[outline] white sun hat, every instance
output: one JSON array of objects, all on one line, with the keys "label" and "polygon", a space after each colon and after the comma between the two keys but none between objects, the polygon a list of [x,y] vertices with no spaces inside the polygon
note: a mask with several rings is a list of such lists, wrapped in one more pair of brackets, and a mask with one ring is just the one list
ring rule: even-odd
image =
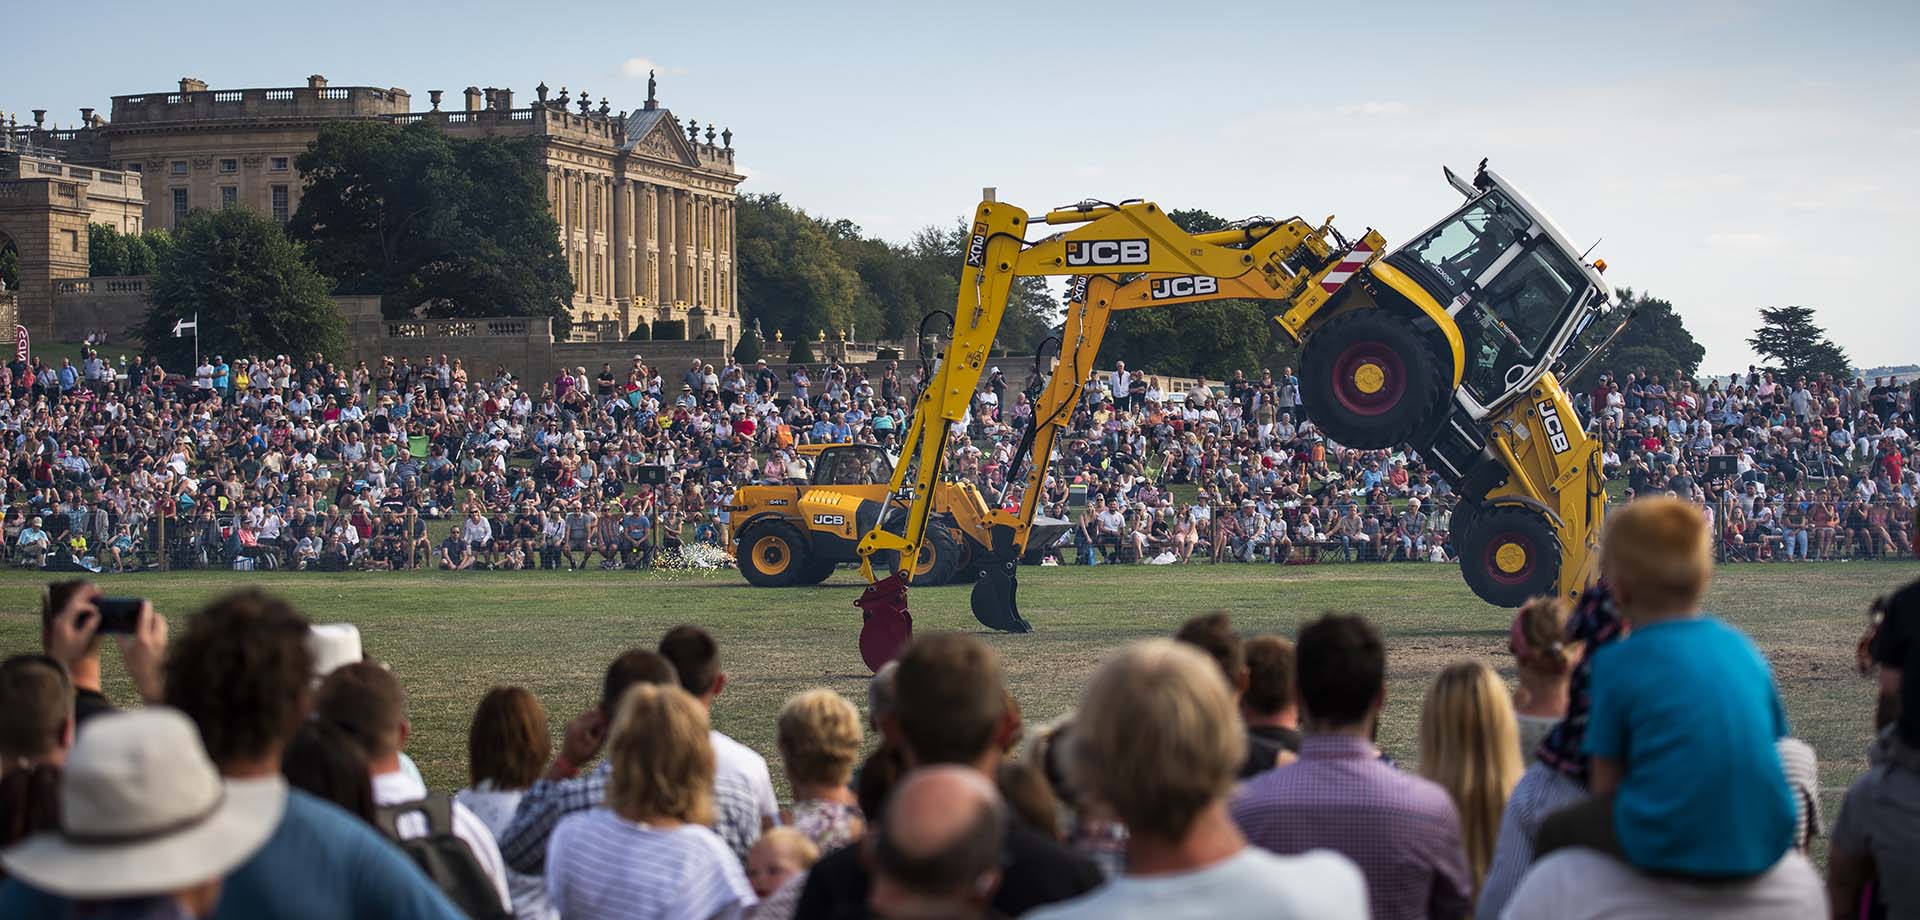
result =
[{"label": "white sun hat", "polygon": [[280,823],[288,793],[281,777],[223,782],[204,749],[195,726],[180,712],[161,706],[103,716],[89,723],[69,755],[60,790],[60,829],[32,836],[0,856],[8,874],[43,892],[75,899],[108,899],[165,894],[225,876],[263,846]]},{"label": "white sun hat", "polygon": [[364,657],[361,635],[357,627],[352,623],[313,624],[305,641],[312,665],[311,679],[315,687],[330,673],[342,666],[360,662]]}]

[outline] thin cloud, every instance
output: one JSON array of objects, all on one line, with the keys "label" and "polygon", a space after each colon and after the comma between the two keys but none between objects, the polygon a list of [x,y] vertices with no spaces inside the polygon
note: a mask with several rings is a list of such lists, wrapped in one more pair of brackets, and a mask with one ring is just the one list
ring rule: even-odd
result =
[{"label": "thin cloud", "polygon": [[647,57],[636,56],[629,58],[622,62],[619,69],[621,76],[632,79],[642,79],[647,77],[650,72],[669,73],[686,73],[685,69],[663,65]]},{"label": "thin cloud", "polygon": [[1408,114],[1412,109],[1405,103],[1394,100],[1368,101],[1357,104],[1340,106],[1335,109],[1337,115],[1345,116],[1394,117]]}]

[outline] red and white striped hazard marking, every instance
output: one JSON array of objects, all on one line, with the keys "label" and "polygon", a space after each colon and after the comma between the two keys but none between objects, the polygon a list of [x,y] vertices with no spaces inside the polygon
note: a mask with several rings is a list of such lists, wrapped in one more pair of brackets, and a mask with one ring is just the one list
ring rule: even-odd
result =
[{"label": "red and white striped hazard marking", "polygon": [[1366,265],[1374,251],[1364,243],[1360,243],[1343,256],[1337,264],[1325,275],[1320,283],[1323,290],[1329,293],[1335,293],[1357,272]]}]

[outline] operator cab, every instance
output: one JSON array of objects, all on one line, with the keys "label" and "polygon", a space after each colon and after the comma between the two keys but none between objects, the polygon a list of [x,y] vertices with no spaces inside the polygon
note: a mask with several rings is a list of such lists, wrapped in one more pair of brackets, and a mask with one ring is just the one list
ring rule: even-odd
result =
[{"label": "operator cab", "polygon": [[1384,258],[1442,301],[1461,332],[1466,363],[1458,396],[1460,404],[1476,421],[1487,417],[1538,381],[1612,303],[1611,293],[1595,265],[1587,264],[1551,221],[1483,164],[1471,184],[1447,170],[1448,181],[1470,198],[1459,209]]},{"label": "operator cab", "polygon": [[884,449],[877,445],[844,444],[829,447],[821,451],[814,462],[812,484],[829,486],[884,485],[890,483],[893,467],[892,460]]}]

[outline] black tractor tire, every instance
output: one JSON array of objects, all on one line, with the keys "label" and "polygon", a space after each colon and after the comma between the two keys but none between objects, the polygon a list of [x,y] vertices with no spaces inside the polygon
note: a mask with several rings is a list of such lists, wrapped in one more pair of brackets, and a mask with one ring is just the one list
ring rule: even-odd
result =
[{"label": "black tractor tire", "polygon": [[736,544],[736,560],[741,572],[751,584],[761,587],[786,587],[802,583],[803,574],[812,563],[809,545],[800,530],[790,523],[775,520],[751,524],[741,531]]},{"label": "black tractor tire", "polygon": [[1464,579],[1477,596],[1496,607],[1517,608],[1534,596],[1553,594],[1560,574],[1561,549],[1549,519],[1531,508],[1505,505],[1486,509],[1456,546]]},{"label": "black tractor tire", "polygon": [[1488,460],[1482,460],[1472,467],[1455,487],[1456,504],[1451,514],[1450,539],[1457,548],[1462,544],[1473,524],[1487,509],[1484,503],[1488,494],[1504,485],[1508,479],[1507,470],[1502,464]]},{"label": "black tractor tire", "polygon": [[[924,534],[917,565],[910,583],[916,587],[938,586],[951,583],[960,572],[963,552],[957,536],[935,523],[930,523]],[[891,574],[899,569],[899,553],[889,553],[888,558],[881,560],[881,565]]]},{"label": "black tractor tire", "polygon": [[829,558],[810,559],[809,564],[801,570],[798,584],[810,586],[820,584],[832,576],[838,566],[837,562]]},{"label": "black tractor tire", "polygon": [[1306,415],[1329,439],[1355,449],[1382,449],[1402,444],[1433,424],[1451,400],[1451,373],[1407,315],[1376,308],[1354,310],[1330,319],[1306,341],[1303,351],[1301,389]]}]

